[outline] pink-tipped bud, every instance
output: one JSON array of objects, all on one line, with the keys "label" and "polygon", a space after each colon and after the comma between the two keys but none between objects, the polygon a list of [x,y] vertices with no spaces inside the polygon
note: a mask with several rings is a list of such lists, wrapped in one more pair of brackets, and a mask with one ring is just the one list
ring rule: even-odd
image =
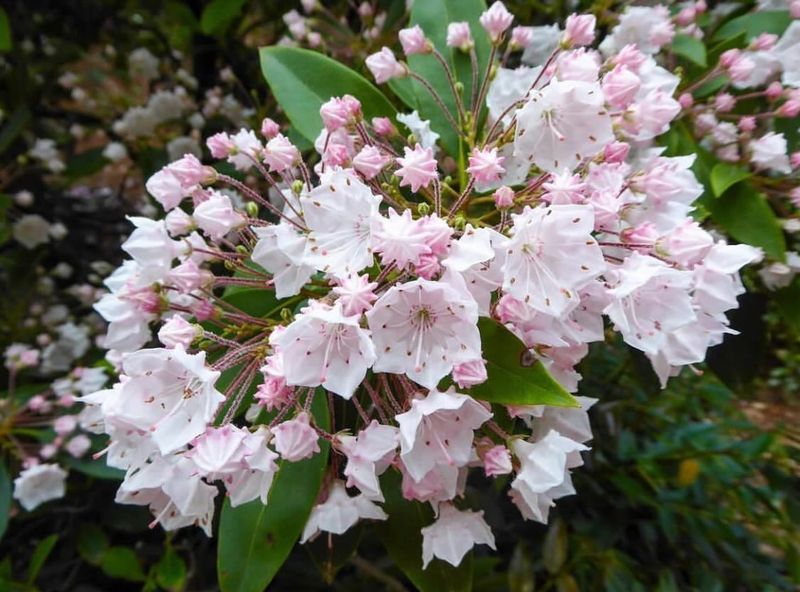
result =
[{"label": "pink-tipped bud", "polygon": [[698,0],[694,5],[695,10],[699,14],[705,13],[707,10],[707,3],[703,0]]},{"label": "pink-tipped bud", "polygon": [[796,19],[800,19],[800,0],[792,0],[789,4],[789,11],[792,18]]},{"label": "pink-tipped bud", "polygon": [[377,84],[382,84],[394,78],[403,77],[407,75],[407,69],[403,64],[399,63],[391,50],[384,46],[380,51],[368,56],[365,63],[375,79]]},{"label": "pink-tipped bud", "polygon": [[754,50],[761,51],[770,51],[775,45],[778,39],[778,36],[773,34],[767,33],[761,33],[757,38],[752,41],[751,45]]},{"label": "pink-tipped bud", "polygon": [[774,101],[778,99],[783,95],[784,89],[780,82],[775,81],[770,83],[765,91],[765,95],[769,100]]},{"label": "pink-tipped bud", "polygon": [[613,70],[605,75],[602,82],[602,90],[607,102],[613,107],[621,110],[627,108],[634,100],[641,85],[640,78],[626,66],[621,65],[617,65]]},{"label": "pink-tipped bud", "polygon": [[584,46],[592,43],[595,37],[596,19],[594,15],[583,15],[571,14],[566,21],[564,34],[562,38],[562,44],[566,47]]},{"label": "pink-tipped bud", "polygon": [[479,183],[488,183],[498,180],[505,171],[502,165],[505,158],[497,154],[497,148],[487,149],[481,150],[476,147],[469,157],[469,165],[466,171],[474,177],[475,181]]},{"label": "pink-tipped bud", "polygon": [[679,13],[675,16],[675,20],[677,24],[684,27],[689,25],[693,23],[697,16],[697,12],[695,6],[688,6],[679,11]]},{"label": "pink-tipped bud", "polygon": [[604,149],[604,160],[609,163],[615,164],[624,162],[628,155],[630,149],[630,145],[624,142],[615,141],[606,145]]},{"label": "pink-tipped bud", "polygon": [[756,129],[757,123],[755,117],[751,116],[744,116],[739,120],[737,125],[740,131],[748,133]]},{"label": "pink-tipped bud", "polygon": [[510,41],[510,48],[513,50],[523,49],[529,46],[533,38],[533,27],[519,26],[513,28]]},{"label": "pink-tipped bud", "polygon": [[511,473],[513,469],[509,450],[504,445],[498,445],[493,447],[484,453],[483,458],[484,468],[486,475],[492,477]]},{"label": "pink-tipped bud", "polygon": [[475,385],[485,382],[488,378],[485,362],[481,359],[477,359],[455,365],[452,372],[453,381],[461,388],[469,388]]},{"label": "pink-tipped bud", "polygon": [[376,117],[371,120],[371,124],[374,130],[378,135],[386,137],[391,136],[397,133],[397,130],[388,117]]},{"label": "pink-tipped bud", "polygon": [[689,109],[693,106],[694,102],[693,96],[689,93],[684,93],[679,96],[678,101],[683,109]]},{"label": "pink-tipped bud", "polygon": [[190,347],[192,343],[200,334],[199,327],[190,323],[178,315],[174,315],[162,326],[158,333],[158,339],[166,348],[174,348],[179,345],[186,349]]},{"label": "pink-tipped bud", "polygon": [[446,43],[448,47],[459,49],[464,52],[468,52],[474,45],[474,43],[468,22],[453,22],[448,25],[447,32]]},{"label": "pink-tipped bud", "polygon": [[515,193],[509,186],[500,186],[493,194],[495,204],[498,209],[503,209],[511,207],[513,204]]},{"label": "pink-tipped bud", "polygon": [[780,117],[795,118],[800,112],[800,101],[794,99],[790,99],[785,102],[777,109],[776,114]]},{"label": "pink-tipped bud", "polygon": [[390,157],[382,154],[379,148],[372,146],[366,146],[352,159],[353,168],[367,180],[371,180],[380,173],[383,168],[391,161]]},{"label": "pink-tipped bud", "polygon": [[722,53],[719,58],[719,62],[720,66],[727,69],[738,59],[740,59],[741,55],[741,50],[737,49],[731,49]]},{"label": "pink-tipped bud", "polygon": [[406,28],[399,31],[398,36],[404,52],[406,56],[431,53],[433,49],[431,42],[426,37],[422,29],[418,24],[413,27]]},{"label": "pink-tipped bud", "polygon": [[267,143],[264,150],[263,160],[271,172],[276,172],[280,173],[293,167],[300,159],[300,154],[298,149],[282,134],[278,134]]},{"label": "pink-tipped bud", "polygon": [[793,152],[790,156],[790,163],[793,169],[797,169],[800,168],[800,151],[796,152]]},{"label": "pink-tipped bud", "polygon": [[496,43],[507,29],[511,26],[514,17],[507,9],[503,2],[496,0],[490,8],[482,13],[479,19],[481,25],[488,33],[492,41]]},{"label": "pink-tipped bud", "polygon": [[736,98],[732,95],[728,93],[720,93],[715,97],[714,102],[714,107],[717,112],[724,113],[729,112],[735,107],[736,103]]},{"label": "pink-tipped bud", "polygon": [[234,143],[228,134],[224,132],[220,132],[211,136],[207,139],[206,143],[213,157],[218,159],[225,158],[231,154],[235,148]]},{"label": "pink-tipped bud", "polygon": [[635,44],[628,44],[621,49],[613,59],[613,63],[617,65],[622,65],[627,67],[634,72],[638,72],[642,65],[646,62],[647,58],[638,48]]},{"label": "pink-tipped bud", "polygon": [[261,133],[267,141],[271,139],[280,133],[280,128],[278,124],[273,120],[269,118],[264,118],[261,125]]}]

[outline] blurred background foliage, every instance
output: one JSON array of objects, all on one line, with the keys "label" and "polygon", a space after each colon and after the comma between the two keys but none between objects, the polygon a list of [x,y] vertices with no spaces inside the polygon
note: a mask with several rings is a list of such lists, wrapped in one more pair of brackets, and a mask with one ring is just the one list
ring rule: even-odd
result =
[{"label": "blurred background foliage", "polygon": [[[795,590],[800,583],[800,506],[798,478],[800,359],[794,290],[774,298],[761,294],[753,277],[744,278],[751,291],[732,321],[741,332],[712,353],[708,369],[676,378],[662,391],[645,360],[622,344],[596,345],[580,369],[584,377],[579,394],[601,399],[590,413],[595,436],[584,468],[573,476],[578,494],[559,503],[548,526],[522,522],[509,501],[494,506],[485,514],[497,537],[498,554],[476,554],[473,587],[477,591],[659,591]],[[97,287],[104,274],[95,263],[117,264],[127,214],[147,211],[142,180],[168,161],[170,142],[257,122],[278,110],[259,71],[257,47],[277,43],[287,32],[286,12],[300,9],[298,2],[237,0],[6,0],[0,9],[0,287],[0,348],[31,338],[42,329],[22,322],[32,301],[63,299],[78,318],[89,315],[90,306],[62,294],[65,285],[83,280]],[[5,509],[11,507],[11,465],[0,473],[0,590],[34,591],[216,590],[215,544],[191,528],[171,535],[149,527],[145,508],[113,504],[116,480],[100,463],[75,461],[64,499],[6,520]],[[368,528],[296,548],[270,590],[411,590]],[[374,35],[362,35],[376,24],[349,2],[327,2],[316,27],[325,41],[322,50],[363,70],[363,56],[390,41],[402,23],[404,0],[380,0],[378,9],[387,16]],[[24,188],[37,196],[31,211],[69,228],[68,237],[36,251],[23,250],[11,238],[15,193]],[[179,88],[185,89],[186,111],[157,124],[148,136],[132,137],[113,124],[159,91]],[[508,1],[521,24],[539,24],[561,19],[576,8],[564,2]],[[27,155],[36,138],[54,138],[65,165],[62,171],[50,171]],[[144,78],[130,69],[129,54],[142,46],[161,60],[154,76]],[[494,500],[505,483],[473,478],[466,495]],[[607,26],[615,2],[579,2]],[[48,276],[50,269],[63,260],[77,270],[69,282]],[[16,397],[34,395],[48,377],[29,376]],[[126,147],[124,159],[110,159],[103,149],[113,141]],[[203,113],[203,123],[188,130],[184,119],[196,112]],[[87,365],[98,361],[100,354],[92,348],[84,357]],[[72,72],[80,82],[65,86],[64,73]],[[36,436],[47,442],[54,435],[45,431]],[[42,288],[42,277],[51,277],[48,290]],[[9,379],[3,368],[0,385]]]}]

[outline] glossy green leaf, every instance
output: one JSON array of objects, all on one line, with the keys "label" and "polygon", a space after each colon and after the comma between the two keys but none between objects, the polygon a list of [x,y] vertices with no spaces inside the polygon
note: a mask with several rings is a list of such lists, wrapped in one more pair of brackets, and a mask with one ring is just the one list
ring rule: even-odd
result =
[{"label": "glossy green leaf", "polygon": [[552,378],[544,366],[537,361],[527,364],[528,351],[524,344],[506,328],[492,319],[481,318],[478,323],[481,335],[484,357],[486,361],[488,380],[482,384],[474,386],[468,391],[471,396],[488,402],[515,405],[548,405],[570,407],[579,407],[577,400]]},{"label": "glossy green leaf", "polygon": [[711,171],[710,178],[711,185],[714,195],[717,197],[721,196],[726,190],[737,183],[750,177],[751,173],[747,170],[732,164],[720,162],[713,167]]},{"label": "glossy green leaf", "polygon": [[438,559],[433,559],[426,569],[422,570],[422,538],[421,529],[435,522],[433,512],[429,504],[406,500],[402,497],[400,475],[395,471],[389,471],[382,478],[382,489],[386,498],[383,508],[389,516],[387,520],[375,524],[375,529],[382,543],[397,566],[420,592],[466,592],[472,589],[472,570],[473,553],[468,553],[458,568]]},{"label": "glossy green leaf", "polygon": [[674,37],[672,42],[669,47],[673,53],[685,58],[697,65],[703,67],[707,66],[706,48],[703,41],[687,35],[679,34]]},{"label": "glossy green leaf", "polygon": [[[487,35],[479,22],[479,17],[486,8],[485,0],[426,0],[422,2],[415,2],[411,10],[409,26],[419,25],[443,56],[458,80],[464,85],[462,97],[467,108],[471,97],[472,71],[469,55],[446,46],[447,25],[452,22],[465,21],[469,23],[475,43],[479,71],[481,78],[487,66],[490,49],[490,43]],[[431,121],[433,130],[441,135],[441,143],[450,155],[457,159],[459,152],[459,139],[430,93],[417,81],[405,80],[391,87],[411,109],[417,109],[423,119]],[[432,85],[447,107],[453,118],[457,120],[456,101],[443,68],[433,55],[413,55],[408,58],[409,67]]]},{"label": "glossy green leaf", "polygon": [[[320,453],[308,459],[296,463],[282,462],[271,487],[267,506],[258,499],[233,509],[227,499],[224,503],[220,519],[217,560],[219,582],[222,592],[261,592],[269,584],[285,561],[299,537],[317,497],[327,463],[329,444],[320,439]],[[325,430],[329,427],[328,407],[326,397],[321,389],[316,392],[312,405],[312,412],[318,425]]]},{"label": "glossy green leaf", "polygon": [[111,577],[137,582],[144,581],[146,578],[139,560],[136,554],[131,548],[118,546],[107,549],[103,554],[100,567],[105,574]]},{"label": "glossy green leaf", "polygon": [[752,39],[763,33],[768,33],[780,36],[788,27],[791,22],[791,18],[788,11],[757,11],[744,14],[729,21],[719,28],[714,35],[715,40],[730,38],[745,32],[747,40]]},{"label": "glossy green leaf", "polygon": [[101,528],[92,523],[88,523],[81,526],[77,536],[76,544],[79,555],[90,564],[97,565],[101,563],[103,556],[109,547],[109,541],[107,536]]},{"label": "glossy green leaf", "polygon": [[274,46],[260,48],[261,69],[273,94],[296,130],[313,143],[323,128],[319,110],[322,104],[332,97],[351,94],[361,102],[363,113],[367,119],[379,116],[395,116],[394,108],[385,96],[365,78],[340,63],[317,52],[298,48]]},{"label": "glossy green leaf", "polygon": [[212,0],[203,10],[201,17],[201,30],[208,35],[218,35],[223,34],[240,13],[247,0]]},{"label": "glossy green leaf", "polygon": [[46,561],[53,549],[58,539],[58,534],[53,534],[40,541],[33,552],[28,566],[27,579],[27,584],[33,584],[37,578]]},{"label": "glossy green leaf", "polygon": [[159,586],[164,589],[177,592],[184,589],[186,583],[187,573],[186,565],[184,561],[171,546],[167,546],[164,554],[154,568],[156,581]]},{"label": "glossy green leaf", "polygon": [[786,248],[784,236],[779,222],[764,195],[757,192],[749,182],[739,182],[720,198],[707,203],[712,219],[737,241],[760,247],[771,257],[778,260],[783,260]]},{"label": "glossy green leaf", "polygon": [[9,18],[4,8],[0,6],[0,52],[8,52],[13,46],[12,35]]},{"label": "glossy green leaf", "polygon": [[0,539],[2,539],[7,527],[12,501],[12,480],[4,463],[0,462]]}]

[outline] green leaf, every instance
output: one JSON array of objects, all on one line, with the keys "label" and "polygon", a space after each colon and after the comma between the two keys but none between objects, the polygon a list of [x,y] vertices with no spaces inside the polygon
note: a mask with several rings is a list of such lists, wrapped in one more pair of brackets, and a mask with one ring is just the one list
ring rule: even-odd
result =
[{"label": "green leaf", "polygon": [[562,520],[558,519],[551,524],[545,537],[543,548],[543,562],[546,569],[552,574],[558,574],[565,563],[567,558],[567,530]]},{"label": "green leaf", "polygon": [[4,463],[0,462],[0,538],[1,540],[7,528],[12,501],[12,481]]},{"label": "green leaf", "polygon": [[319,53],[304,49],[288,47],[273,46],[260,48],[260,58],[262,71],[277,101],[297,131],[313,143],[323,128],[319,110],[322,104],[332,97],[350,94],[360,100],[365,117],[395,116],[394,108],[385,96],[362,76],[338,62]]},{"label": "green leaf", "polygon": [[529,355],[526,347],[506,328],[492,319],[481,318],[478,323],[488,375],[487,381],[470,389],[469,394],[473,397],[493,403],[517,405],[548,405],[568,407],[579,407],[577,400],[552,378],[541,362],[535,361],[529,365],[523,365],[523,359]]},{"label": "green leaf", "polygon": [[748,41],[763,33],[782,35],[792,21],[788,11],[759,11],[757,12],[749,12],[731,20],[718,29],[714,35],[714,40],[726,39],[744,33]]},{"label": "green leaf", "polygon": [[324,582],[329,586],[333,584],[337,574],[350,560],[356,552],[364,530],[364,523],[358,523],[341,535],[333,536],[319,536],[315,540],[304,545],[312,560],[319,570]]},{"label": "green leaf", "polygon": [[720,198],[707,203],[712,219],[737,241],[760,247],[771,257],[778,260],[784,260],[786,246],[784,236],[780,225],[765,196],[757,192],[749,182],[739,182]]},{"label": "green leaf", "polygon": [[706,49],[703,42],[693,37],[687,35],[679,34],[674,37],[670,47],[672,52],[685,58],[702,67],[707,67]]},{"label": "green leaf", "polygon": [[177,591],[181,590],[185,587],[187,574],[186,564],[171,546],[168,546],[159,562],[154,566],[156,582],[160,587],[170,591]]},{"label": "green leaf", "polygon": [[471,590],[473,570],[472,565],[473,553],[469,553],[457,568],[439,559],[433,559],[426,569],[422,570],[422,538],[421,529],[435,522],[433,512],[429,504],[406,500],[402,497],[400,475],[395,471],[389,471],[381,479],[386,501],[383,507],[388,515],[388,520],[375,524],[375,530],[390,556],[397,566],[421,592],[465,592]]},{"label": "green leaf", "polygon": [[721,162],[712,167],[710,178],[711,185],[714,195],[717,197],[721,196],[726,190],[737,183],[750,177],[751,173],[747,170],[731,164]]},{"label": "green leaf", "polygon": [[117,578],[136,582],[145,581],[146,577],[136,554],[131,548],[118,546],[116,547],[111,547],[103,554],[100,567],[105,574],[113,578]]},{"label": "green leaf", "polygon": [[[275,477],[270,491],[267,506],[258,499],[235,508],[231,507],[229,500],[225,500],[220,519],[217,561],[220,589],[224,592],[261,592],[269,584],[285,561],[299,537],[317,497],[326,468],[329,446],[326,441],[320,441],[321,452],[308,459],[293,463],[283,461]],[[326,396],[322,389],[317,389],[312,404],[312,412],[318,425],[324,429],[330,429]]]},{"label": "green leaf", "polygon": [[110,162],[103,154],[103,148],[98,148],[84,151],[78,154],[69,159],[64,173],[66,177],[72,181],[94,174],[101,170]]},{"label": "green leaf", "polygon": [[[490,52],[490,43],[488,37],[479,22],[479,17],[486,8],[485,0],[426,0],[422,2],[415,2],[411,10],[409,26],[419,25],[442,55],[457,79],[465,86],[462,95],[467,110],[471,96],[472,70],[469,56],[446,45],[447,27],[450,22],[465,21],[469,23],[475,42],[475,48],[478,59],[479,78],[483,76]],[[413,109],[417,109],[423,119],[431,121],[433,130],[441,135],[441,144],[450,155],[457,159],[459,152],[459,138],[430,94],[421,84],[415,81],[405,81],[400,86],[406,87],[397,95]],[[455,99],[443,68],[433,55],[413,55],[408,58],[409,67],[432,85],[447,107],[454,119],[458,120]],[[411,102],[408,97],[410,91],[416,99]],[[397,87],[393,85],[393,90],[398,91]]]},{"label": "green leaf", "polygon": [[34,583],[38,576],[48,557],[52,551],[58,539],[58,534],[52,534],[39,542],[31,556],[30,562],[28,568],[27,582],[29,585]]},{"label": "green leaf", "polygon": [[4,8],[0,7],[0,52],[6,52],[11,50],[13,44],[10,23],[8,16]]},{"label": "green leaf", "polygon": [[82,525],[77,535],[76,547],[80,556],[89,563],[95,565],[99,565],[106,551],[109,547],[109,543],[108,538],[102,529],[95,524],[91,523],[87,523]]},{"label": "green leaf", "polygon": [[226,31],[239,14],[247,0],[212,0],[203,10],[200,23],[202,32],[208,35],[220,35]]},{"label": "green leaf", "polygon": [[17,108],[9,118],[5,120],[0,130],[0,153],[4,152],[14,141],[17,137],[24,129],[31,117],[31,112],[26,104]]},{"label": "green leaf", "polygon": [[797,278],[788,286],[774,292],[773,297],[781,313],[782,320],[787,322],[793,329],[796,333],[800,334],[800,278]]}]

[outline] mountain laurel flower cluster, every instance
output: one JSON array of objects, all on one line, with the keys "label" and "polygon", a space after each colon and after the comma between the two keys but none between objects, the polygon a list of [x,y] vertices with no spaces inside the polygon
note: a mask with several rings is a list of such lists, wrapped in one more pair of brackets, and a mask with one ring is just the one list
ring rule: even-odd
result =
[{"label": "mountain laurel flower cluster", "polygon": [[[527,54],[534,37],[512,26],[514,17],[497,1],[475,22],[449,23],[446,46],[438,47],[418,25],[399,33],[404,53],[437,67],[451,94],[446,96],[388,47],[366,59],[377,84],[409,82],[440,110],[436,116],[376,114],[361,96],[331,97],[319,110],[322,126],[312,154],[305,156],[271,119],[258,131],[221,132],[206,140],[214,165],[188,154],[163,168],[147,181],[147,190],[165,210],[159,219],[131,218],[134,230],[122,247],[130,257],[106,281],[108,291],[95,307],[110,322],[104,344],[120,381],[82,399],[99,412],[110,441],[105,453],[107,463],[126,472],[116,500],[150,507],[156,522],[168,530],[196,524],[209,534],[220,483],[230,505],[268,504],[276,473],[306,462],[325,468],[322,484],[301,537],[304,542],[324,533],[341,534],[361,520],[392,521],[391,498],[432,504],[435,516],[422,530],[424,566],[437,559],[457,566],[474,545],[494,546],[493,534],[480,509],[467,509],[463,494],[468,473],[509,476],[509,495],[523,517],[545,523],[556,499],[575,493],[571,478],[592,436],[587,413],[595,399],[574,396],[580,379],[576,364],[612,330],[647,356],[663,384],[683,367],[703,362],[707,351],[731,331],[725,315],[743,291],[738,269],[761,258],[759,249],[724,242],[703,229],[690,215],[702,189],[691,169],[694,156],[668,157],[654,142],[682,111],[675,92],[681,80],[652,57],[675,33],[666,9],[632,8],[595,51],[595,18],[573,15],[540,63],[508,68],[508,54]],[[443,52],[472,67],[473,82],[460,78]],[[447,156],[451,138],[463,150],[463,159]],[[489,57],[469,60],[479,46],[489,48]]]}]

